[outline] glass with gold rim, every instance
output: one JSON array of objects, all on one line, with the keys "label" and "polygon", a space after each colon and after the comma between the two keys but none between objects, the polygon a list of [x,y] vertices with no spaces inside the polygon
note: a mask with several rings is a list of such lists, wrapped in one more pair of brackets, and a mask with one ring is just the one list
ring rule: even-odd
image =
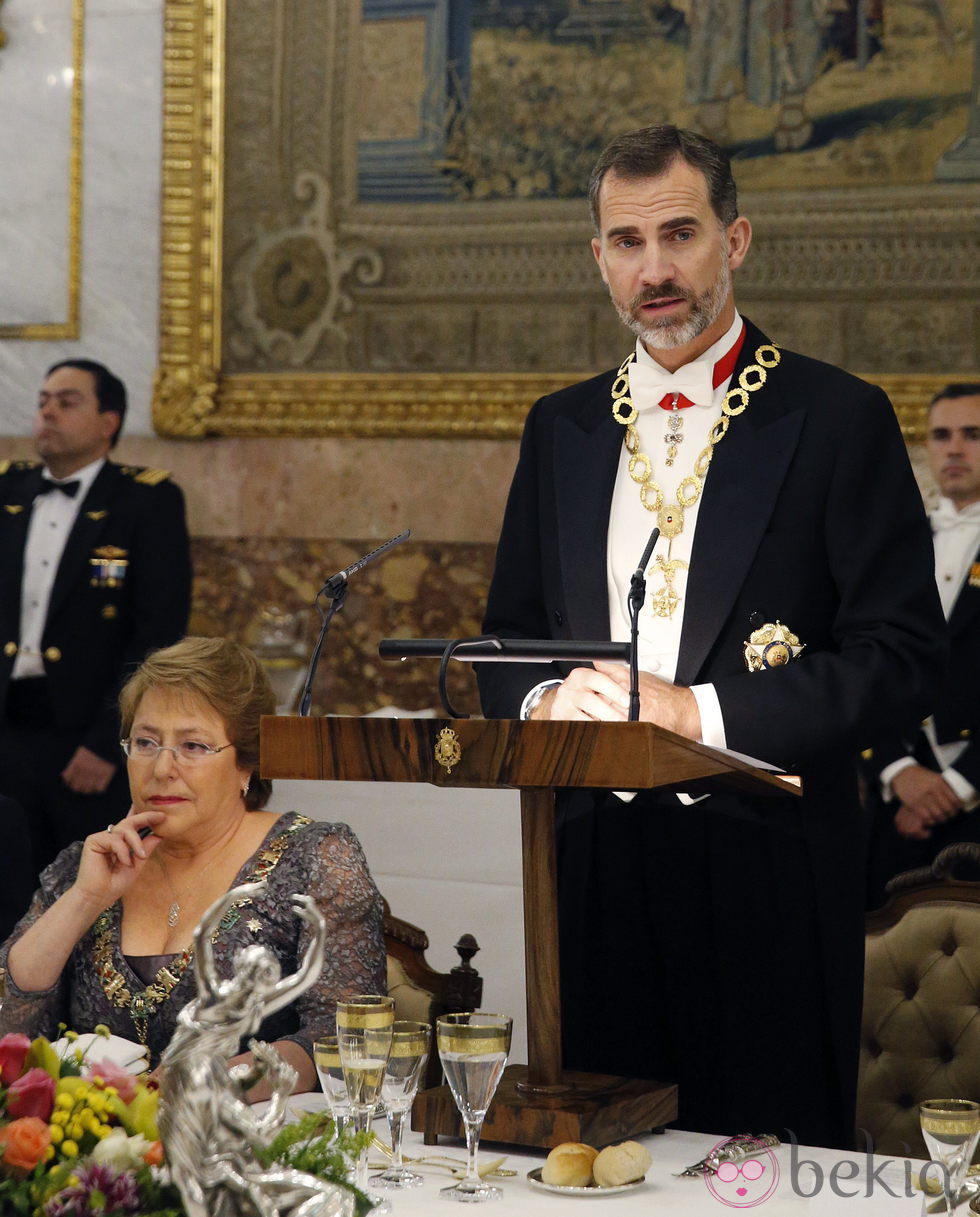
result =
[{"label": "glass with gold rim", "polygon": [[[367,1132],[381,1093],[382,1084],[391,1047],[394,1018],[394,1000],[384,994],[357,995],[337,1002],[336,1015],[338,1047],[354,1125],[356,1132]],[[355,1174],[355,1186],[372,1200],[375,1213],[390,1211],[386,1201],[369,1193],[367,1173],[368,1150],[366,1144],[359,1154]]]},{"label": "glass with gold rim", "polygon": [[338,1135],[342,1132],[345,1124],[351,1117],[351,1109],[340,1056],[338,1040],[336,1035],[318,1036],[314,1041],[314,1061],[320,1084]]},{"label": "glass with gold rim", "polygon": [[943,1167],[941,1180],[944,1208],[938,1211],[952,1215],[980,1136],[980,1103],[963,1099],[934,1099],[919,1104],[920,1124],[931,1161]]},{"label": "glass with gold rim", "polygon": [[402,1147],[405,1119],[411,1109],[429,1054],[431,1031],[429,1023],[407,1020],[396,1020],[393,1025],[392,1046],[381,1089],[381,1097],[387,1116],[392,1140],[392,1163],[386,1170],[370,1178],[371,1183],[385,1188],[396,1189],[420,1186],[424,1181],[423,1176],[404,1167]]},{"label": "glass with gold rim", "polygon": [[467,1147],[467,1168],[465,1177],[456,1186],[442,1189],[440,1194],[445,1198],[466,1203],[502,1199],[503,1190],[485,1182],[478,1173],[477,1156],[482,1125],[505,1066],[511,1043],[512,1020],[509,1016],[482,1012],[443,1015],[437,1019],[436,1032],[439,1055],[449,1085],[464,1124]]}]

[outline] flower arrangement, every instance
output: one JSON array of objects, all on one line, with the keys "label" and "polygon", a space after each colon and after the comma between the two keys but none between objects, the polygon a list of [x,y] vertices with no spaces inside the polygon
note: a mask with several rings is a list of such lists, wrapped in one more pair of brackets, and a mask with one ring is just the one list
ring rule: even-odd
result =
[{"label": "flower arrangement", "polygon": [[[99,1060],[96,1046],[60,1055],[47,1039],[12,1033],[0,1037],[0,1213],[13,1217],[186,1217],[179,1192],[170,1179],[156,1121],[159,1090],[149,1075],[134,1076],[107,1059]],[[262,1156],[265,1162],[301,1167],[345,1186],[348,1162],[344,1155],[357,1151],[353,1138],[334,1138],[332,1121],[322,1113],[311,1113],[284,1129]],[[357,1196],[358,1212],[366,1211],[362,1196]],[[98,1027],[98,1035],[110,1036],[107,1028]],[[72,1042],[78,1038],[69,1031],[66,1038]]]}]

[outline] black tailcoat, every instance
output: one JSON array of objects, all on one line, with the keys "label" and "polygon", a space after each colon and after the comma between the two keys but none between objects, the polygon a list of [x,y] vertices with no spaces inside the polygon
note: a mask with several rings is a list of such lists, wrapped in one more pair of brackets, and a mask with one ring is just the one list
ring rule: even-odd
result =
[{"label": "black tailcoat", "polygon": [[[644,792],[628,806],[601,792],[564,795],[558,810],[564,1038],[567,1064],[643,1076],[671,1076],[681,1083],[681,1124],[718,1133],[790,1129],[806,1143],[845,1144],[851,1139],[863,957],[863,839],[852,759],[854,749],[886,726],[926,712],[944,636],[928,526],[893,410],[883,392],[829,365],[785,351],[714,451],[697,519],[676,677],[677,684],[712,683],[718,693],[729,747],[802,774],[805,795],[800,800],[718,794],[687,808],[671,796]],[[506,637],[608,639],[606,533],[624,429],[611,418],[611,372],[539,400],[529,414],[501,536],[483,629]],[[515,717],[527,689],[568,669],[523,665],[477,665],[484,710],[489,717]],[[807,645],[802,657],[784,668],[749,674],[742,653],[755,616],[784,623]],[[632,992],[650,1025],[643,1041],[599,1034]],[[732,385],[766,338],[750,322]],[[636,537],[637,560],[647,539]]]},{"label": "black tailcoat", "polygon": [[[60,785],[71,807],[72,824],[44,826],[53,839],[39,843],[36,798],[23,784],[49,777],[57,790],[59,769],[79,744],[119,766],[119,798],[125,799],[126,783],[119,743],[119,724],[116,700],[121,685],[150,650],[178,641],[186,629],[190,606],[191,565],[182,491],[164,473],[105,462],[79,509],[56,574],[41,642],[51,713],[45,731],[29,731],[22,740],[9,724],[3,727],[7,747],[0,751],[0,792],[14,794],[27,809],[42,857],[106,821],[118,808],[99,811],[99,796],[77,796]],[[18,461],[0,473],[0,707],[5,706],[19,640],[24,551],[33,502],[41,482],[42,466]],[[38,742],[51,773],[26,773],[24,746]],[[126,566],[110,577],[99,558],[114,553]]]},{"label": "black tailcoat", "polygon": [[[877,907],[885,900],[884,885],[893,876],[903,871],[928,865],[946,845],[964,841],[980,844],[980,810],[962,813],[934,828],[928,840],[922,841],[899,836],[893,821],[899,802],[882,803],[879,774],[893,762],[907,755],[933,770],[939,766],[919,719],[914,717],[899,730],[882,737],[867,754],[866,778],[873,821],[869,873],[869,907]],[[980,556],[978,552],[959,592],[948,621],[949,660],[932,715],[939,744],[969,741],[952,767],[980,791],[980,579],[972,573],[980,570]]]}]

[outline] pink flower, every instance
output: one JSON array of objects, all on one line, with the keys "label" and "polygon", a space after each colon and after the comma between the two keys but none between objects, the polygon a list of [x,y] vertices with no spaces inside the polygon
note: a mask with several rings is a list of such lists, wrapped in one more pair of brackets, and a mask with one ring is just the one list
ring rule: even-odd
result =
[{"label": "pink flower", "polygon": [[26,1057],[31,1045],[30,1037],[20,1033],[9,1033],[0,1038],[0,1082],[7,1086],[18,1077],[23,1069]]},{"label": "pink flower", "polygon": [[128,1072],[108,1058],[101,1061],[86,1061],[85,1075],[88,1079],[105,1087],[114,1087],[123,1103],[129,1104],[135,1096],[137,1088],[137,1081],[136,1076]]},{"label": "pink flower", "polygon": [[10,1115],[18,1118],[37,1117],[45,1121],[49,1119],[54,1105],[55,1083],[45,1069],[35,1067],[11,1083],[7,1095],[7,1110]]}]

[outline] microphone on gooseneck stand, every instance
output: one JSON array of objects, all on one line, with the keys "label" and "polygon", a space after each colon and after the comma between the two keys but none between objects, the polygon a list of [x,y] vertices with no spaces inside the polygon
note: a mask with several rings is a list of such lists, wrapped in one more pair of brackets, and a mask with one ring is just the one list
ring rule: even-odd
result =
[{"label": "microphone on gooseneck stand", "polygon": [[638,648],[639,614],[645,599],[646,591],[646,570],[660,535],[660,527],[655,527],[650,535],[639,564],[631,578],[628,600],[630,623],[631,648],[630,653],[630,683],[628,721],[633,722],[638,721],[640,704],[638,669]]},{"label": "microphone on gooseneck stand", "polygon": [[[342,609],[347,594],[349,577],[390,549],[405,541],[410,535],[410,529],[405,531],[371,551],[347,568],[337,573],[327,580],[315,599],[314,604],[321,616],[322,626],[311,659],[309,669],[300,704],[300,716],[309,716],[312,697],[312,689],[323,643],[333,616]],[[325,611],[320,604],[321,597],[329,598],[330,604]]]}]

